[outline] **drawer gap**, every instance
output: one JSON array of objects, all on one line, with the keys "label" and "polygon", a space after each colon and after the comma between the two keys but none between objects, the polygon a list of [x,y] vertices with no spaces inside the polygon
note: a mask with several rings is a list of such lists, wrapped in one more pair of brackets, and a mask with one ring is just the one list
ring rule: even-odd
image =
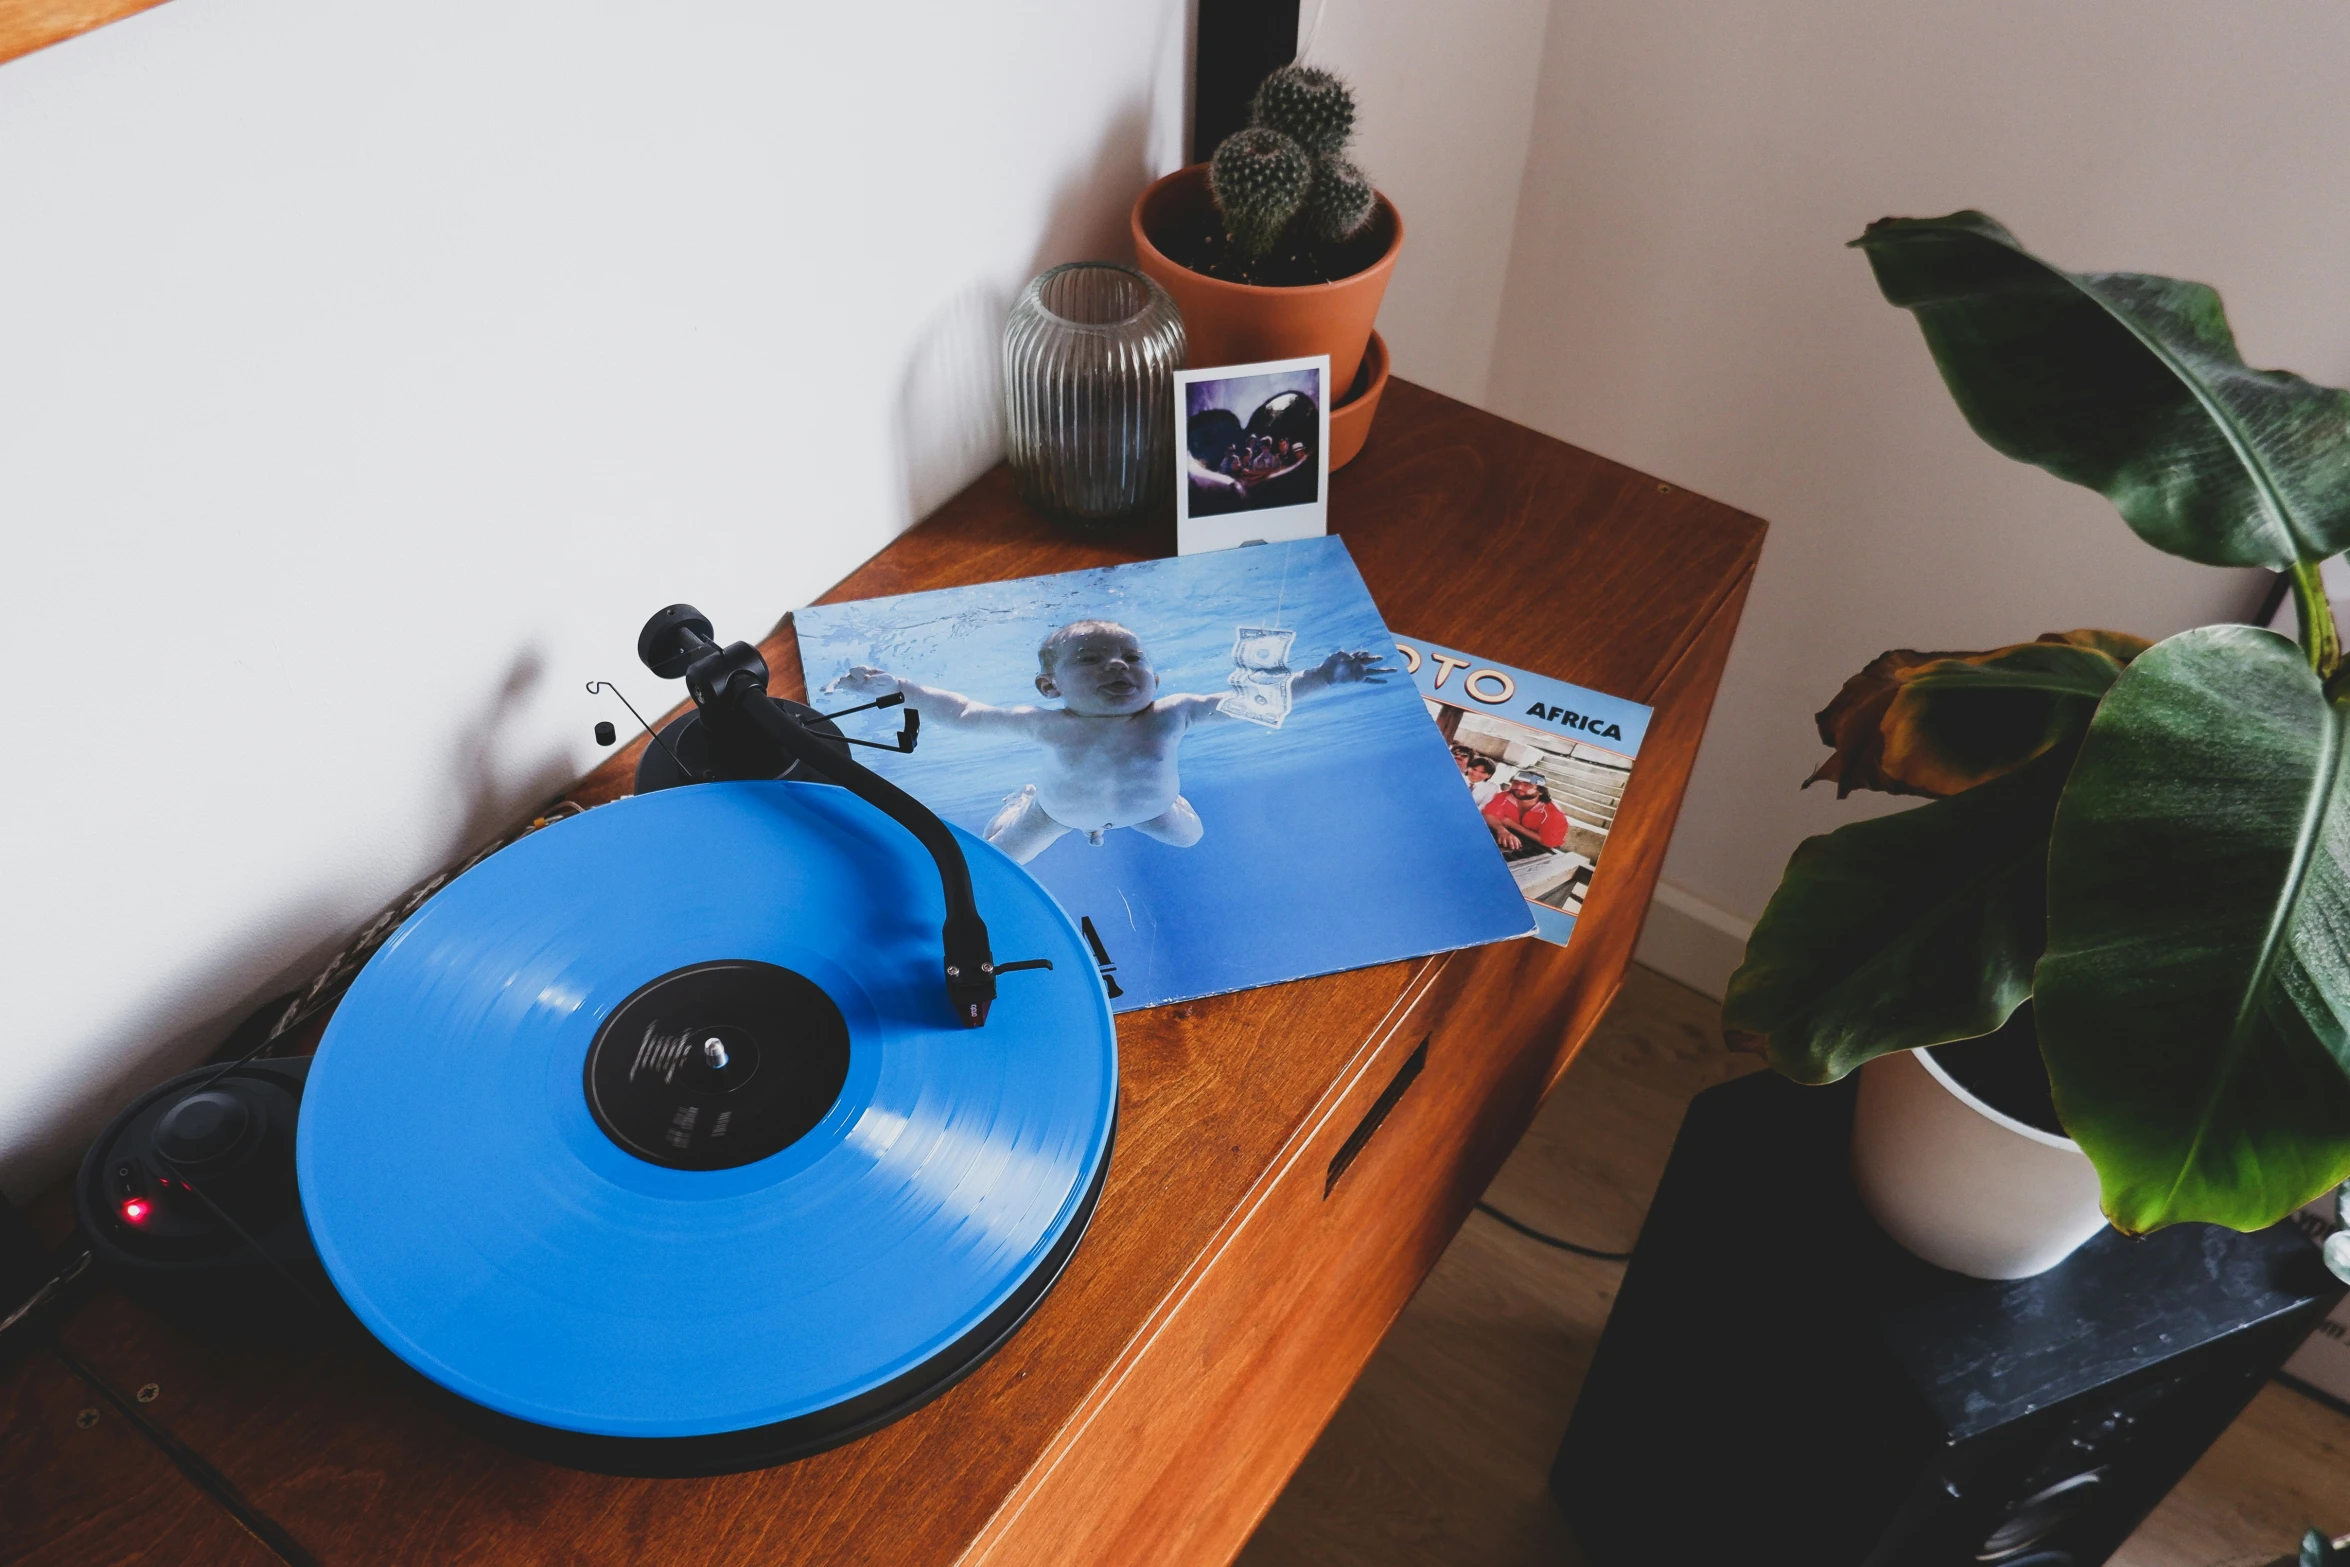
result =
[{"label": "drawer gap", "polygon": [[1425,1037],[1400,1066],[1396,1074],[1332,1158],[1327,1169],[1324,1195],[1326,1199],[1425,1066],[1431,1035]]}]

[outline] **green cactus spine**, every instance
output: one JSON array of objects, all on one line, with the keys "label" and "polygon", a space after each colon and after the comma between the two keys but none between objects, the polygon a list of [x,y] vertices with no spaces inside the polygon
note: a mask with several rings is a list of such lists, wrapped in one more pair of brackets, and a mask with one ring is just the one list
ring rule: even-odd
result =
[{"label": "green cactus spine", "polygon": [[1263,127],[1251,127],[1230,135],[1216,150],[1208,169],[1211,191],[1230,238],[1254,263],[1272,252],[1305,203],[1314,183],[1313,160],[1301,146],[1282,133]]},{"label": "green cactus spine", "polygon": [[1341,157],[1332,156],[1316,160],[1313,184],[1297,222],[1315,240],[1334,243],[1354,238],[1367,230],[1374,212],[1375,194],[1368,179],[1355,165]]},{"label": "green cactus spine", "polygon": [[1371,226],[1377,199],[1368,178],[1346,157],[1356,113],[1352,92],[1341,79],[1323,70],[1292,64],[1266,76],[1253,98],[1251,126],[1228,137],[1214,153],[1209,170],[1210,187],[1227,235],[1252,268],[1279,252],[1302,252],[1298,261],[1282,261],[1281,271],[1319,267],[1311,251],[1358,237]]},{"label": "green cactus spine", "polygon": [[1335,75],[1310,67],[1291,65],[1276,70],[1264,79],[1254,98],[1251,124],[1281,131],[1318,160],[1342,157],[1353,131],[1355,108],[1350,89]]}]

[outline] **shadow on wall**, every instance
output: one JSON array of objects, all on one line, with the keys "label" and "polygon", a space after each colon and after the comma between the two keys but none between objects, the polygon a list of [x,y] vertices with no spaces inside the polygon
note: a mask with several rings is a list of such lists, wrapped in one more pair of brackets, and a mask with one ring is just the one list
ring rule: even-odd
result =
[{"label": "shadow on wall", "polygon": [[[544,678],[545,660],[538,648],[518,650],[485,702],[456,727],[448,768],[448,789],[461,808],[438,848],[419,857],[402,888],[386,889],[364,908],[324,890],[312,892],[194,959],[178,980],[121,1023],[119,1035],[90,1058],[119,1064],[103,1082],[59,1086],[49,1109],[36,1113],[40,1134],[16,1146],[0,1176],[0,1191],[20,1204],[73,1170],[102,1125],[141,1091],[208,1058],[261,1004],[304,986],[344,944],[400,892],[528,819],[573,782],[569,761],[557,750],[518,759],[500,755],[522,730],[517,717]],[[329,887],[347,886],[348,876],[336,876]]]},{"label": "shadow on wall", "polygon": [[545,658],[535,646],[518,649],[487,703],[456,730],[450,769],[457,797],[463,802],[463,814],[440,855],[422,870],[425,875],[472,852],[523,821],[567,790],[576,781],[568,757],[560,751],[544,751],[512,768],[500,767],[501,741],[510,746],[527,700],[545,678]]},{"label": "shadow on wall", "polygon": [[[1001,457],[1001,332],[1014,290],[1049,265],[1080,259],[1132,260],[1125,215],[1151,174],[1152,103],[1140,95],[1113,116],[1090,158],[1073,167],[1055,190],[1025,272],[1015,279],[977,277],[949,295],[919,330],[900,376],[894,429],[907,521],[928,514]],[[115,1035],[90,1056],[119,1066],[104,1082],[54,1083],[18,1124],[30,1132],[0,1163],[0,1190],[23,1199],[72,1169],[98,1128],[136,1093],[210,1055],[261,1002],[305,984],[340,946],[404,888],[373,885],[356,906],[349,888],[358,879],[346,865],[324,873],[312,892],[285,900],[277,913],[221,935],[116,1027]],[[403,874],[403,887],[462,858],[530,815],[573,782],[569,761],[558,749],[516,756],[524,714],[547,677],[542,651],[524,647],[472,713],[453,723],[447,777],[452,821],[436,848],[381,874]]]},{"label": "shadow on wall", "polygon": [[1002,452],[1001,338],[1010,300],[998,288],[975,283],[951,298],[923,324],[901,379],[894,435],[900,462],[904,510],[901,524],[910,524],[929,514],[992,464]]},{"label": "shadow on wall", "polygon": [[1109,122],[1089,164],[1070,173],[1056,188],[1049,214],[1028,266],[1031,277],[1055,264],[1077,260],[1109,260],[1131,264],[1134,252],[1127,218],[1135,200],[1154,176],[1150,161],[1151,110],[1145,99],[1130,99]]},{"label": "shadow on wall", "polygon": [[342,903],[315,893],[193,960],[172,985],[154,992],[142,1010],[121,1020],[119,1034],[82,1059],[112,1066],[104,1080],[55,1085],[46,1104],[25,1119],[35,1134],[16,1142],[0,1175],[0,1192],[19,1207],[73,1172],[100,1128],[140,1092],[205,1060],[262,1001],[296,988],[319,969],[359,923]]},{"label": "shadow on wall", "polygon": [[905,525],[918,521],[966,486],[1002,456],[1001,338],[1012,299],[1029,278],[1063,262],[1081,260],[1133,261],[1127,217],[1134,200],[1152,177],[1150,154],[1151,113],[1148,103],[1136,98],[1115,115],[1091,160],[1060,183],[1025,275],[1009,290],[990,282],[972,282],[949,298],[919,329],[900,380],[893,434],[899,459]]}]

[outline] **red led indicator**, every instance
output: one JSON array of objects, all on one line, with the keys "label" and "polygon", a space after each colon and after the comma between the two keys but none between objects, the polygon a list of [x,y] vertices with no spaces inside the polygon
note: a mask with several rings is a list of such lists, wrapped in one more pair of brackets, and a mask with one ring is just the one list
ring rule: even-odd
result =
[{"label": "red led indicator", "polygon": [[120,1211],[126,1220],[135,1224],[143,1222],[150,1212],[151,1205],[143,1199],[131,1198],[122,1202]]}]

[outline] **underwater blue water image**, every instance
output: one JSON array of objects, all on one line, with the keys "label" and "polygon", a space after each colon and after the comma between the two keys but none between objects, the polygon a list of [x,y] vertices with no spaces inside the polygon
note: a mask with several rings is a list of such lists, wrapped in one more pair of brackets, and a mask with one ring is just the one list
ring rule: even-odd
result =
[{"label": "underwater blue water image", "polygon": [[[794,618],[812,702],[831,709],[860,699],[821,691],[856,664],[996,705],[1057,705],[1036,691],[1039,645],[1052,630],[1077,620],[1112,620],[1134,631],[1158,673],[1161,693],[1224,694],[1240,628],[1293,630],[1289,667],[1302,675],[1335,651],[1385,653],[1387,677],[1304,693],[1278,729],[1240,720],[1199,725],[1180,742],[1180,787],[1205,829],[1198,843],[1181,849],[1120,827],[1095,844],[1072,831],[1026,866],[1074,918],[1089,918],[1114,964],[1120,1011],[1528,934],[1533,923],[1341,540],[1321,537],[1081,572],[802,609]],[[956,823],[978,833],[1039,770],[1035,743],[926,723],[913,756],[862,750],[858,757]],[[842,720],[845,732],[875,740],[895,733],[899,715],[883,710]]]}]

